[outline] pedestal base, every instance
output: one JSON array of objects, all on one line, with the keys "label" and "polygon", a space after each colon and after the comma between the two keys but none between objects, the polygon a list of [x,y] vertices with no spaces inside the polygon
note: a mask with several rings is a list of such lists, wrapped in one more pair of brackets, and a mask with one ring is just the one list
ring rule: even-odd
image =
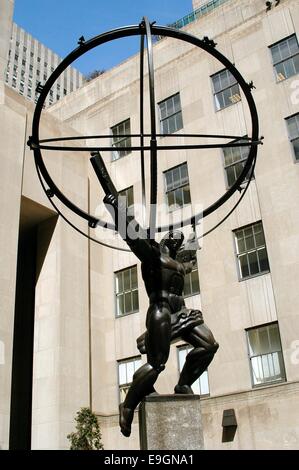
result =
[{"label": "pedestal base", "polygon": [[141,450],[203,450],[204,448],[200,402],[200,397],[197,395],[151,395],[144,398],[139,407],[139,423],[140,445]]}]

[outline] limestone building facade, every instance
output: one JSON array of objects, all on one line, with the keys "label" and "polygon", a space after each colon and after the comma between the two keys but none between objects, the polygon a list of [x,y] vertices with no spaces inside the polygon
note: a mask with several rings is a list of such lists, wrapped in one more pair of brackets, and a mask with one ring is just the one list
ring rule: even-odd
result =
[{"label": "limestone building facade", "polygon": [[[282,0],[267,10],[264,0],[226,0],[185,26],[186,31],[199,37],[207,36],[215,41],[218,48],[256,88],[253,92],[259,115],[264,144],[260,149],[253,182],[241,204],[219,229],[205,237],[198,255],[198,267],[185,284],[186,305],[201,309],[220,346],[213,362],[194,389],[201,394],[206,449],[299,449],[299,413],[297,404],[299,387],[299,214],[297,202],[299,198],[299,8],[297,0]],[[139,262],[132,254],[108,249],[89,241],[56,217],[37,180],[30,150],[24,144],[30,134],[34,105],[2,84],[3,98],[0,127],[5,134],[6,148],[1,147],[1,256],[0,277],[2,297],[0,371],[4,386],[1,390],[1,447],[8,447],[10,429],[16,429],[18,410],[17,400],[24,305],[34,338],[32,410],[32,423],[28,434],[33,448],[67,448],[66,434],[73,429],[73,417],[80,406],[91,406],[100,419],[105,449],[139,449],[138,418],[136,413],[131,439],[123,438],[118,427],[118,405],[125,393],[135,369],[144,361],[136,347],[136,338],[143,332],[148,301],[142,281]],[[250,135],[250,117],[242,92],[223,66],[203,52],[183,42],[165,38],[154,44],[157,126],[164,134],[173,133],[172,142],[178,143],[187,139],[178,135],[191,133],[210,134]],[[67,135],[111,135],[105,143],[116,149],[102,153],[118,190],[126,194],[130,203],[141,201],[140,154],[117,150],[124,133],[139,133],[139,56],[134,56],[59,101],[44,112],[41,134],[48,137]],[[247,153],[240,147],[234,152],[226,150],[160,152],[158,166],[159,202],[163,221],[169,214],[175,219],[211,203],[227,190],[239,173]],[[107,217],[101,203],[103,195],[90,168],[88,151],[72,154],[65,151],[54,157],[51,151],[45,157],[55,181],[77,204],[95,214]],[[171,393],[178,379],[179,370],[189,347],[180,342],[173,345],[166,369],[157,382],[158,393]],[[234,409],[238,427],[233,440],[226,439],[222,424],[224,410]],[[199,228],[206,231],[225,215],[239,196],[235,197]],[[24,297],[23,277],[33,263],[26,263],[26,253],[36,260]],[[83,232],[91,231],[84,222],[76,220]],[[111,242],[124,247],[114,234]],[[149,115],[145,113],[145,126],[149,130]],[[145,103],[148,104],[148,91],[145,86]],[[30,356],[26,366],[30,376]],[[18,442],[11,431],[11,442]],[[97,232],[103,241],[106,234]]]}]

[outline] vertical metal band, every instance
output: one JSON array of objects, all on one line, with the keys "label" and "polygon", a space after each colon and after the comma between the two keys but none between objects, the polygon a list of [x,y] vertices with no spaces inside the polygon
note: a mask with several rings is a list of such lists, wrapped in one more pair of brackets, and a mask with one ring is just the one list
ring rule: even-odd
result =
[{"label": "vertical metal band", "polygon": [[150,173],[151,177],[150,192],[150,208],[149,231],[149,235],[151,239],[155,239],[156,225],[156,217],[157,195],[157,151],[156,128],[155,96],[154,83],[154,73],[153,52],[152,39],[151,26],[147,17],[143,17],[146,32],[147,48],[148,63],[149,85],[150,111],[151,134],[150,147]]},{"label": "vertical metal band", "polygon": [[[140,145],[141,149],[140,153],[141,169],[141,175],[142,197],[142,222],[144,227],[147,226],[146,215],[146,200],[145,177],[145,170],[144,147],[144,34],[141,33],[140,40]],[[142,25],[144,26],[144,22]]]}]

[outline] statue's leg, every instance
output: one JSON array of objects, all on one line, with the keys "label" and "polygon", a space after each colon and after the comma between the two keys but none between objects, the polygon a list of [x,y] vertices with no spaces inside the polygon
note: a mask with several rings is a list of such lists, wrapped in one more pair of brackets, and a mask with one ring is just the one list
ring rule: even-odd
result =
[{"label": "statue's leg", "polygon": [[201,375],[207,368],[211,362],[219,346],[215,340],[212,333],[204,322],[203,324],[195,327],[188,333],[182,336],[183,339],[194,347],[188,354],[183,368],[180,375],[178,383],[175,388],[175,393],[182,394],[192,394],[193,392],[191,386]]},{"label": "statue's leg", "polygon": [[159,374],[164,368],[169,355],[171,332],[171,320],[169,308],[166,304],[162,304],[150,306],[147,316],[146,348],[147,352],[147,363],[140,367],[135,373],[133,377],[133,381],[128,392],[124,402],[120,406],[120,423],[121,431],[125,436],[129,436],[131,432],[131,422],[132,424],[135,409],[143,397],[153,392],[153,386],[157,379]]}]

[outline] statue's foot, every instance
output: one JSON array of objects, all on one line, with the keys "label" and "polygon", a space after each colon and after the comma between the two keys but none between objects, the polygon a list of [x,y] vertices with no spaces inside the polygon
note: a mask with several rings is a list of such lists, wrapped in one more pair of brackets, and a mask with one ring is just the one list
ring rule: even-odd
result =
[{"label": "statue's foot", "polygon": [[119,423],[121,430],[122,434],[126,437],[129,437],[131,433],[131,426],[133,419],[134,415],[134,411],[129,408],[124,407],[124,403],[119,404]]},{"label": "statue's foot", "polygon": [[184,394],[193,395],[194,393],[191,387],[187,385],[176,385],[174,390],[175,392],[175,394]]}]

